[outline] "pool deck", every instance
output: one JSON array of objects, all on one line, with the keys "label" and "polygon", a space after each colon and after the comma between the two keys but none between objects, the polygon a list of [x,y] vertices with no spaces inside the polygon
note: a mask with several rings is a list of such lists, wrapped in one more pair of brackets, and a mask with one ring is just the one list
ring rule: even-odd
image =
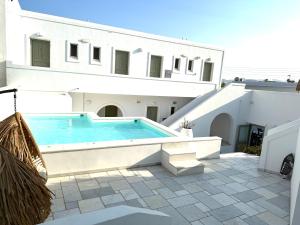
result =
[{"label": "pool deck", "polygon": [[145,167],[133,169],[126,169],[72,176],[52,178],[48,180],[47,185],[55,194],[52,204],[52,212],[48,220],[56,219],[70,215],[83,213],[119,205],[125,205],[148,208],[161,211],[171,216],[173,225],[266,225],[289,225],[290,182],[277,175],[263,172],[257,170],[258,157],[241,153],[222,154],[220,159],[201,161],[206,165],[204,174],[179,177],[174,176],[160,166]]}]

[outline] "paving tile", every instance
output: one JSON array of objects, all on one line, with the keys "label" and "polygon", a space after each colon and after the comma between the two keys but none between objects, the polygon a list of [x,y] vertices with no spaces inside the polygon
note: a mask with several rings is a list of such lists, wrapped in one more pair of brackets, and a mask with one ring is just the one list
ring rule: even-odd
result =
[{"label": "paving tile", "polygon": [[89,199],[78,201],[79,208],[82,214],[83,213],[84,213],[97,210],[99,209],[103,209],[104,207],[104,206],[99,197],[96,198],[90,199]]},{"label": "paving tile", "polygon": [[243,215],[243,212],[239,210],[239,209],[232,205],[231,205],[216,209],[210,211],[210,214],[216,218],[218,220],[222,222],[225,221],[232,219],[239,216]]},{"label": "paving tile", "polygon": [[177,195],[175,196],[181,196],[190,194],[188,191],[184,190],[179,190],[181,191],[177,191],[173,192]]},{"label": "paving tile", "polygon": [[268,199],[270,199],[278,196],[278,195],[265,188],[257,188],[259,189],[254,189],[253,191],[263,196]]},{"label": "paving tile", "polygon": [[243,219],[237,218],[236,218],[223,222],[224,225],[249,225],[249,224],[242,220]]},{"label": "paving tile", "polygon": [[151,189],[156,189],[160,188],[164,186],[160,181],[156,179],[151,179],[153,180],[144,181],[145,184]]},{"label": "paving tile", "polygon": [[244,213],[249,216],[252,216],[257,214],[260,213],[248,205],[242,202],[240,202],[233,205],[236,207]]},{"label": "paving tile", "polygon": [[81,213],[80,212],[79,208],[75,208],[75,209],[66,210],[54,213],[53,215],[54,219],[58,219],[64,217],[72,215],[76,215]]},{"label": "paving tile", "polygon": [[110,186],[106,187],[101,187],[99,193],[100,198],[101,196],[105,196],[115,194],[115,191],[111,188],[113,187]]},{"label": "paving tile", "polygon": [[125,180],[121,180],[113,181],[109,182],[109,183],[113,189],[113,190],[117,191],[118,190],[130,189],[131,187],[128,182],[124,179]]},{"label": "paving tile", "polygon": [[79,208],[78,203],[78,201],[72,201],[74,202],[69,202],[64,205],[66,205],[66,209],[72,209]]},{"label": "paving tile", "polygon": [[277,184],[273,184],[265,187],[267,189],[276,194],[287,190],[290,189],[284,185],[283,185],[276,183]]},{"label": "paving tile", "polygon": [[265,212],[267,210],[264,208],[252,201],[248,202],[246,204],[257,211],[259,213]]},{"label": "paving tile", "polygon": [[100,187],[96,180],[92,179],[93,180],[88,180],[80,182],[78,182],[78,186],[80,190],[81,191],[93,189],[96,189]]},{"label": "paving tile", "polygon": [[233,204],[237,202],[237,201],[227,195],[223,193],[219,193],[221,194],[212,195],[211,197],[221,204],[221,205],[225,206]]},{"label": "paving tile", "polygon": [[220,185],[222,186],[217,186],[217,188],[223,192],[228,195],[232,195],[236,193],[238,193],[238,192],[229,187],[225,185]]},{"label": "paving tile", "polygon": [[281,218],[269,212],[265,212],[256,216],[258,217],[258,218],[267,223],[273,225],[288,225],[289,223]]},{"label": "paving tile", "polygon": [[63,186],[62,188],[65,202],[70,202],[80,200],[82,200],[82,198],[79,190],[77,185],[71,185],[67,186]]},{"label": "paving tile", "polygon": [[143,198],[143,199],[146,203],[151,209],[156,209],[164,207],[169,206],[169,205],[168,201],[163,198],[159,195],[153,195],[155,196],[151,196]]},{"label": "paving tile", "polygon": [[205,204],[208,208],[213,209],[219,208],[223,206],[222,205],[210,196],[203,192],[198,192],[200,193],[194,193],[192,196],[198,199],[201,203]]},{"label": "paving tile", "polygon": [[255,203],[270,211],[272,213],[280,217],[284,217],[288,215],[289,213],[289,212],[282,209],[276,206],[271,203],[267,202],[265,199],[261,198],[259,199],[254,200]]},{"label": "paving tile", "polygon": [[161,208],[158,210],[170,216],[171,218],[171,222],[172,220],[171,224],[174,225],[190,225],[190,223],[176,210],[172,207],[170,206],[162,208]]},{"label": "paving tile", "polygon": [[132,189],[127,189],[125,190],[120,190],[120,192],[124,198],[126,200],[130,200],[139,198],[138,194]]},{"label": "paving tile", "polygon": [[120,202],[125,201],[121,194],[114,194],[112,195],[102,196],[101,199],[105,205],[112,204]]},{"label": "paving tile", "polygon": [[280,208],[282,208],[286,210],[289,210],[290,208],[290,198],[282,195],[280,195],[274,198],[272,198],[268,200],[267,201]]},{"label": "paving tile", "polygon": [[233,183],[226,184],[226,186],[238,192],[243,192],[249,190],[249,189],[242,185],[238,183],[235,182]]},{"label": "paving tile", "polygon": [[222,225],[222,223],[215,218],[211,216],[204,218],[199,221],[204,225]]},{"label": "paving tile", "polygon": [[126,201],[126,204],[129,206],[135,207],[142,208],[144,207],[138,199],[134,199]]},{"label": "paving tile", "polygon": [[201,211],[198,207],[191,205],[187,205],[189,206],[185,206],[177,208],[177,211],[189,221],[191,222],[194,221],[198,220],[204,217],[206,217],[206,214]]},{"label": "paving tile", "polygon": [[199,208],[202,212],[206,212],[210,211],[210,210],[207,206],[200,202],[196,203],[195,206]]},{"label": "paving tile", "polygon": [[170,189],[166,188],[161,188],[156,190],[160,195],[166,199],[168,199],[176,197],[176,196]]},{"label": "paving tile", "polygon": [[202,183],[198,183],[201,188],[209,193],[213,195],[216,194],[222,193],[222,191],[213,185],[207,183],[201,182]]},{"label": "paving tile", "polygon": [[185,184],[182,184],[183,188],[190,193],[195,193],[203,191],[203,189],[196,183],[189,183]]},{"label": "paving tile", "polygon": [[208,183],[214,186],[216,186],[225,184],[226,183],[218,179],[210,179],[212,180],[208,180]]},{"label": "paving tile", "polygon": [[197,202],[198,202],[197,199],[189,195],[185,195],[185,196],[176,197],[171,199],[168,199],[168,200],[172,206],[176,208],[187,205],[193,204]]},{"label": "paving tile", "polygon": [[199,221],[195,221],[190,224],[192,225],[202,225],[204,224]]},{"label": "paving tile", "polygon": [[134,176],[130,177],[126,177],[126,179],[128,182],[129,183],[133,183],[140,182],[144,181],[142,177]]},{"label": "paving tile", "polygon": [[131,185],[136,192],[136,194],[137,192],[139,196],[144,197],[150,196],[154,194],[150,188],[146,186],[143,182],[138,182],[136,183],[132,183]]},{"label": "paving tile", "polygon": [[249,191],[240,192],[233,195],[235,197],[241,201],[243,202],[247,202],[252,201],[256,199],[261,198],[262,196],[253,191],[249,190]]},{"label": "paving tile", "polygon": [[99,197],[100,189],[101,188],[96,188],[98,189],[93,189],[81,191],[80,194],[81,192],[82,199],[89,199]]},{"label": "paving tile", "polygon": [[248,217],[244,219],[243,219],[247,224],[252,225],[270,225],[266,223],[259,218],[255,216],[251,216],[253,217]]},{"label": "paving tile", "polygon": [[162,183],[172,191],[179,191],[184,189],[183,186],[179,184],[172,179],[166,178],[168,179],[165,179],[161,180]]},{"label": "paving tile", "polygon": [[51,212],[55,213],[54,212],[62,211],[66,209],[64,199],[62,198],[58,198],[60,199],[53,199],[51,202]]}]

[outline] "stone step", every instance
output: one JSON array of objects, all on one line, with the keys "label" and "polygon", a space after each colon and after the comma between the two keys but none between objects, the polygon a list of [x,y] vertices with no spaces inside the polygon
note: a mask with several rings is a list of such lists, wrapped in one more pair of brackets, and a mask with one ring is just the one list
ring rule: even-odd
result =
[{"label": "stone step", "polygon": [[182,176],[186,175],[199,174],[204,172],[204,164],[195,159],[185,160],[179,160],[171,161],[164,159],[166,160],[162,160],[162,165],[170,172],[176,176]]},{"label": "stone step", "polygon": [[164,157],[166,157],[169,162],[172,161],[192,160],[194,160],[196,157],[196,153],[197,152],[184,149],[163,149],[162,151],[162,155],[163,153]]}]

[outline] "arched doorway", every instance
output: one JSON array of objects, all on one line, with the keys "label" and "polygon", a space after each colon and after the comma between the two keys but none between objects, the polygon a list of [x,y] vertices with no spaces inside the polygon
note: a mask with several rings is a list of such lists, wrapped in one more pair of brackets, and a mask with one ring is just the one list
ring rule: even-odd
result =
[{"label": "arched doorway", "polygon": [[97,115],[100,117],[122,117],[123,115],[123,114],[119,107],[118,107],[114,105],[108,105],[103,107],[98,111]]},{"label": "arched doorway", "polygon": [[230,115],[226,113],[223,113],[216,116],[212,122],[210,129],[210,136],[217,136],[222,138],[222,145],[230,145],[231,143],[231,139],[232,119]]}]

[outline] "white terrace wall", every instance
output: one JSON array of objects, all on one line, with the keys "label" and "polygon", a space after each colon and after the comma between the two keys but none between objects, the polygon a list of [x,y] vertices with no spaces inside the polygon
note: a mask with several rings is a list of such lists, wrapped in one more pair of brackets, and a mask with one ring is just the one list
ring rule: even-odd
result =
[{"label": "white terrace wall", "polygon": [[296,149],[295,156],[295,161],[292,178],[291,183],[291,198],[290,217],[290,224],[292,225],[296,225],[300,224],[300,132],[298,132],[297,139]]},{"label": "white terrace wall", "polygon": [[73,105],[73,112],[93,112],[97,113],[102,107],[109,105],[114,105],[118,107],[122,112],[124,117],[131,116],[146,117],[146,112],[147,106],[158,106],[158,122],[161,122],[163,118],[170,117],[171,107],[176,107],[176,110],[178,110],[187,103],[193,99],[191,98],[162,97],[146,96],[122,95],[91,94],[87,93],[72,93]]},{"label": "white terrace wall", "polygon": [[300,118],[300,94],[296,93],[266,91],[253,90],[250,112],[248,120],[251,123],[267,127],[267,130],[273,128],[282,124],[290,122]]}]

